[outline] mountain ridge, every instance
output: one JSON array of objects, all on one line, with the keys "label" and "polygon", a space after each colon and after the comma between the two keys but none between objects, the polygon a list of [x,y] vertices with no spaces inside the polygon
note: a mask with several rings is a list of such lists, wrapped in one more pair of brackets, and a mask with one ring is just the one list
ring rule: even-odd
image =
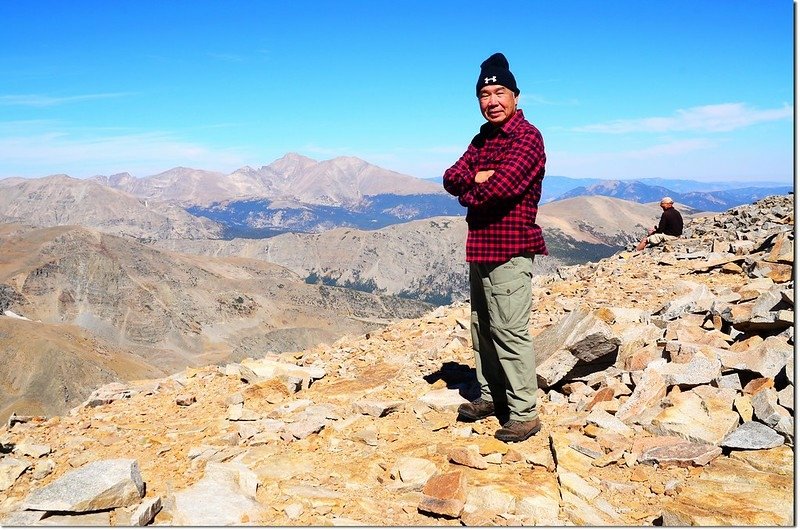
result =
[{"label": "mountain ridge", "polygon": [[238,200],[267,199],[297,203],[328,206],[357,205],[364,196],[386,194],[416,194],[420,193],[443,194],[444,190],[427,181],[375,166],[355,157],[338,157],[320,162],[295,153],[289,153],[267,165],[256,168],[245,166],[227,174],[179,167],[154,175],[133,180],[96,176],[94,180],[141,198],[158,199],[181,205],[208,206],[214,203],[223,203]]},{"label": "mountain ridge", "polygon": [[590,196],[597,195],[621,198],[641,203],[658,202],[663,197],[668,196],[676,201],[700,210],[721,211],[746,203],[750,203],[769,195],[780,195],[793,191],[793,186],[781,186],[759,187],[748,185],[733,189],[706,191],[695,190],[683,192],[676,191],[663,186],[646,184],[640,181],[605,180],[586,186],[576,187],[557,197],[558,200],[580,196]]}]

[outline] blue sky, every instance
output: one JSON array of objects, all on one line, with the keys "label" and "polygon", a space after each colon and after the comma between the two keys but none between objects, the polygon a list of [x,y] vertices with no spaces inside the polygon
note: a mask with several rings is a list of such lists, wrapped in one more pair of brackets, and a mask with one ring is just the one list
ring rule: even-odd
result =
[{"label": "blue sky", "polygon": [[485,1],[303,1],[1,0],[0,11],[0,178],[64,173],[77,178],[128,172],[140,178],[180,166],[230,173],[243,166],[261,167],[291,151],[320,160],[353,155],[381,167],[424,178],[437,177],[458,158],[482,122],[474,91],[481,61],[498,50],[506,54],[521,91],[520,109],[543,133],[548,157],[547,175],[616,179],[661,178],[792,182],[794,155],[793,3],[789,0],[523,0],[490,3]]}]

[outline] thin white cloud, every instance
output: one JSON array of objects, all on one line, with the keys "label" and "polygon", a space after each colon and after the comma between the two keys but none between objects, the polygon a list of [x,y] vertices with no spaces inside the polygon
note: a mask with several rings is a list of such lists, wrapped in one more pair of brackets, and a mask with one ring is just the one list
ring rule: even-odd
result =
[{"label": "thin white cloud", "polygon": [[72,96],[56,97],[36,94],[14,95],[6,95],[0,96],[0,106],[50,107],[79,102],[124,97],[131,95],[131,93],[109,93],[91,94]]},{"label": "thin white cloud", "polygon": [[628,120],[618,120],[574,128],[573,131],[616,134],[631,133],[701,132],[726,132],[748,127],[755,124],[789,119],[793,118],[793,106],[785,105],[781,108],[761,110],[752,108],[742,103],[726,103],[722,104],[701,106],[685,109],[679,109],[672,117],[656,117]]},{"label": "thin white cloud", "polygon": [[718,146],[718,142],[703,138],[696,139],[678,140],[652,146],[642,149],[626,151],[626,152],[619,153],[619,157],[637,159],[649,159],[654,157],[683,155],[692,152],[705,150],[714,148]]},{"label": "thin white cloud", "polygon": [[661,157],[669,157],[673,158],[680,155],[711,149],[718,147],[719,143],[708,139],[693,139],[669,141],[640,149],[581,153],[556,151],[548,153],[548,164],[555,166],[562,164],[568,160],[573,163],[590,167],[600,162],[604,163],[617,160],[651,160]]},{"label": "thin white cloud", "polygon": [[38,176],[55,172],[70,174],[77,177],[98,174],[110,174],[120,171],[128,171],[135,174],[150,174],[181,165],[209,169],[240,167],[247,156],[235,149],[214,150],[205,146],[183,141],[167,133],[123,134],[104,136],[88,134],[77,134],[60,131],[20,136],[0,137],[0,157],[3,161],[3,173],[0,178],[17,175]]},{"label": "thin white cloud", "polygon": [[519,99],[520,106],[526,104],[548,106],[577,106],[580,102],[576,99],[554,100],[541,95],[540,94],[521,92]]}]

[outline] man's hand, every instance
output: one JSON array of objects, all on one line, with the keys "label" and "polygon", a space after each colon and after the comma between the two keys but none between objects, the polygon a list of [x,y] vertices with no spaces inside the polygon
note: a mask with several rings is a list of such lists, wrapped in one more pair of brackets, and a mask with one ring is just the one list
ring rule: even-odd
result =
[{"label": "man's hand", "polygon": [[495,172],[495,170],[484,170],[478,172],[475,176],[474,183],[482,183],[487,181]]}]

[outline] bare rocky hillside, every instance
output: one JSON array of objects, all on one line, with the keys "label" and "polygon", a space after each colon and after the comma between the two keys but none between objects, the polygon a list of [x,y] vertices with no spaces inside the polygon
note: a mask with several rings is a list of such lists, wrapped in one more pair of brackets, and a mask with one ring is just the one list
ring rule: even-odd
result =
[{"label": "bare rocky hillside", "polygon": [[[173,372],[182,368],[307,347],[400,318],[418,316],[431,307],[420,302],[307,283],[286,268],[259,260],[188,256],[155,249],[127,239],[80,227],[29,228],[16,225],[0,225],[0,310],[26,317],[26,329],[41,325],[41,337],[58,334],[58,326],[65,325],[63,333],[76,334],[71,325],[82,329],[81,337],[94,337],[113,351],[137,358],[138,371],[119,371],[118,378]],[[36,385],[14,374],[19,364],[5,362],[0,370],[4,377],[21,381],[4,391],[0,387],[0,402],[10,407],[14,396],[36,396],[37,408],[28,409],[20,404],[18,410],[63,410],[85,398],[92,389],[109,379],[111,372],[84,370],[79,378],[67,378],[70,392],[36,394]],[[76,345],[19,340],[4,342],[5,353],[28,367],[48,363],[51,355],[69,355],[81,349]],[[98,356],[80,362],[102,364],[122,361],[121,354],[109,353],[106,360]],[[49,369],[38,366],[34,373]]]},{"label": "bare rocky hillside", "polygon": [[66,225],[79,225],[100,230],[106,233],[149,239],[174,238],[216,238],[222,236],[222,227],[208,220],[192,216],[181,208],[158,201],[139,200],[131,195],[114,190],[91,180],[74,179],[65,175],[56,175],[39,179],[5,179],[0,196],[0,223],[20,223],[43,227]]},{"label": "bare rocky hillside", "polygon": [[[260,259],[285,266],[310,281],[331,284],[387,294],[398,294],[439,304],[468,299],[467,268],[465,260],[466,223],[463,217],[438,217],[398,224],[377,230],[335,229],[313,234],[287,233],[264,239],[204,240],[161,240],[153,243],[156,247],[194,254],[214,256],[237,256]],[[534,264],[536,274],[553,273],[559,265],[590,262],[598,254],[605,257],[637,240],[659,221],[660,211],[657,205],[645,205],[608,197],[581,197],[542,205],[537,221],[543,229],[551,255],[537,257]],[[696,212],[678,205],[688,220]]]},{"label": "bare rocky hillside", "polygon": [[465,277],[466,273],[465,252],[466,225],[462,218],[438,217],[429,219],[399,224],[373,231],[338,228],[314,234],[288,233],[265,239],[204,240],[192,241],[182,240],[160,241],[153,244],[158,247],[187,253],[212,256],[240,256],[263,260],[285,266],[312,283],[325,283],[390,294],[407,294],[423,299],[429,295],[435,302],[436,296],[450,291],[456,285],[462,297],[466,296]]},{"label": "bare rocky hillside", "polygon": [[455,408],[475,395],[474,361],[469,342],[469,307],[461,303],[307,349],[184,370],[169,377],[105,385],[68,414],[57,418],[11,416],[0,434],[0,522],[5,525],[346,526],[564,526],[794,526],[794,209],[791,197],[772,197],[721,214],[695,219],[680,240],[641,252],[621,252],[595,263],[559,268],[555,274],[536,278],[531,328],[535,336],[542,431],[524,442],[508,445],[491,437],[500,424],[494,416],[474,423],[457,422]]},{"label": "bare rocky hillside", "polygon": [[158,367],[156,362],[144,358],[124,348],[102,339],[75,325],[35,322],[19,318],[13,318],[10,312],[0,319],[0,356],[3,360],[0,370],[0,418],[5,422],[12,413],[52,416],[64,414],[70,407],[85,400],[91,391],[102,385],[113,382],[165,377],[175,370]]}]

